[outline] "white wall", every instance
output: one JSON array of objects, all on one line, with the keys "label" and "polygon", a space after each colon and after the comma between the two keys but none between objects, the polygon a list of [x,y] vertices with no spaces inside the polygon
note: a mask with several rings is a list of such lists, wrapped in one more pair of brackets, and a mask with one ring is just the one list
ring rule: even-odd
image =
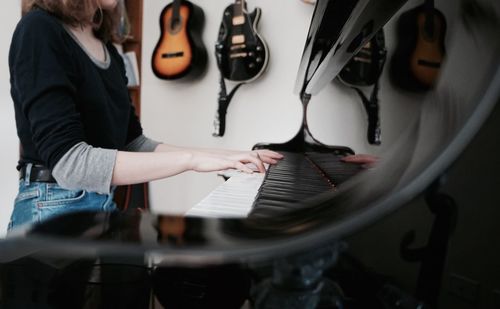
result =
[{"label": "white wall", "polygon": [[15,196],[17,192],[18,174],[15,168],[17,163],[19,147],[15,126],[14,110],[10,95],[10,91],[8,63],[8,49],[15,26],[21,15],[21,11],[20,0],[11,0],[7,1],[2,1],[0,12],[0,19],[3,23],[0,32],[0,126],[2,151],[0,151],[0,233],[0,237],[4,236],[10,216]]},{"label": "white wall", "polygon": [[[301,124],[301,104],[297,95],[293,93],[296,76],[312,14],[314,7],[297,0],[247,0],[250,10],[257,6],[263,9],[260,31],[270,47],[271,58],[267,73],[260,79],[241,88],[231,102],[227,117],[226,135],[222,138],[211,137],[213,130],[212,124],[217,106],[218,80],[218,71],[213,53],[223,9],[233,1],[220,0],[214,1],[191,0],[202,7],[206,16],[206,23],[203,37],[209,53],[209,68],[207,74],[198,81],[191,83],[159,80],[151,71],[150,57],[160,35],[159,20],[160,12],[168,2],[157,0],[145,0],[144,13],[142,75],[142,121],[146,136],[168,143],[193,146],[249,149],[258,142],[285,142],[294,136]],[[404,103],[391,88],[384,74],[380,95],[383,147],[372,147],[366,141],[366,116],[358,97],[350,90],[334,82],[311,100],[308,119],[310,129],[319,140],[327,144],[348,145],[357,152],[378,153],[394,141],[419,106],[417,97],[415,104]],[[151,199],[153,210],[160,212],[181,212],[187,210],[223,181],[212,174],[188,173],[151,184]],[[386,29],[388,49],[392,49],[393,28],[391,23]]]}]

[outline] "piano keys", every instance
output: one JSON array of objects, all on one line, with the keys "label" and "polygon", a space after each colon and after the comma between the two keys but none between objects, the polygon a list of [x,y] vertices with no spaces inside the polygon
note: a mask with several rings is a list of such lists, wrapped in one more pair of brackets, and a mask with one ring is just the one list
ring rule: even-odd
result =
[{"label": "piano keys", "polygon": [[256,197],[253,208],[255,209],[272,207],[279,208],[288,208],[290,204],[295,203],[321,193],[328,191],[334,191],[341,184],[352,176],[358,173],[361,169],[359,165],[340,161],[344,154],[325,152],[308,152],[302,153],[282,152],[285,157],[276,165],[272,165],[269,169]]},{"label": "piano keys", "polygon": [[226,218],[246,218],[252,208],[253,202],[260,186],[264,180],[264,175],[260,173],[248,174],[240,172],[234,172],[228,180],[214,190],[200,202],[188,211],[185,215],[191,217]]},{"label": "piano keys", "polygon": [[186,213],[187,216],[208,217],[242,217],[253,216],[270,208],[274,211],[285,211],[294,207],[301,207],[296,203],[327,191],[335,191],[339,185],[358,173],[362,168],[357,164],[343,162],[340,158],[350,153],[341,148],[335,151],[324,152],[316,151],[296,152],[282,151],[284,158],[276,164],[269,167],[265,175],[257,173],[252,174],[236,173],[223,184],[217,188],[198,204]]}]

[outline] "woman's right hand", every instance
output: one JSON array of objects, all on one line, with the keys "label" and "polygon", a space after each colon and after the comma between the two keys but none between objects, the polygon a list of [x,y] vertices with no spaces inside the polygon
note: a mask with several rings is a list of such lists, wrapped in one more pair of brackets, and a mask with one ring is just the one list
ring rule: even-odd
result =
[{"label": "woman's right hand", "polygon": [[206,172],[219,171],[227,169],[236,169],[246,173],[252,173],[255,171],[245,164],[252,163],[257,167],[258,172],[264,173],[265,169],[263,161],[258,152],[253,151],[251,152],[242,152],[227,154],[218,154],[202,152],[194,152],[192,155],[189,166],[191,170],[199,172]]},{"label": "woman's right hand", "polygon": [[126,185],[147,182],[173,176],[187,171],[208,172],[220,171],[230,169],[235,169],[247,173],[252,173],[255,171],[248,165],[254,165],[258,172],[265,172],[264,163],[273,164],[277,163],[283,156],[276,152],[265,150],[243,151],[221,151],[217,152],[201,150],[183,149],[167,149],[160,145],[155,152],[149,153],[130,152],[118,151],[113,172],[111,185]]}]

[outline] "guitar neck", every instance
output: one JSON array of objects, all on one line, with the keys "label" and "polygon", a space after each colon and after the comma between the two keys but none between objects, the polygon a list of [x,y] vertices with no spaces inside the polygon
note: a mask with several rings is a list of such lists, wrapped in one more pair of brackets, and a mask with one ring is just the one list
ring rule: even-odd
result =
[{"label": "guitar neck", "polygon": [[174,0],[173,5],[172,17],[172,21],[176,21],[176,22],[180,21],[180,9],[182,0]]},{"label": "guitar neck", "polygon": [[435,1],[433,0],[425,0],[424,5],[425,8],[429,10],[430,10],[434,9],[435,5]]},{"label": "guitar neck", "polygon": [[236,17],[243,16],[245,9],[245,0],[236,0],[235,3],[234,8],[233,17]]},{"label": "guitar neck", "polygon": [[424,30],[429,38],[434,38],[435,31],[434,18],[435,11],[434,0],[425,0],[424,7],[425,20],[424,23]]}]

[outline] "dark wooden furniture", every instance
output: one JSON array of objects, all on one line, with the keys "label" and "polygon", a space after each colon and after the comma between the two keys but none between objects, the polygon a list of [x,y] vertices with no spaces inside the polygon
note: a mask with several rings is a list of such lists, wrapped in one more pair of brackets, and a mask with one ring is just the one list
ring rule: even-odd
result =
[{"label": "dark wooden furniture", "polygon": [[[124,0],[127,13],[130,25],[130,34],[123,44],[122,43],[124,52],[134,51],[137,57],[137,61],[139,72],[139,86],[130,86],[129,89],[130,97],[135,107],[139,119],[141,115],[141,76],[142,42],[143,10],[143,0]],[[119,209],[124,210],[130,208],[148,209],[148,187],[147,183],[135,185],[118,187],[115,192],[115,201],[117,204]]]}]

